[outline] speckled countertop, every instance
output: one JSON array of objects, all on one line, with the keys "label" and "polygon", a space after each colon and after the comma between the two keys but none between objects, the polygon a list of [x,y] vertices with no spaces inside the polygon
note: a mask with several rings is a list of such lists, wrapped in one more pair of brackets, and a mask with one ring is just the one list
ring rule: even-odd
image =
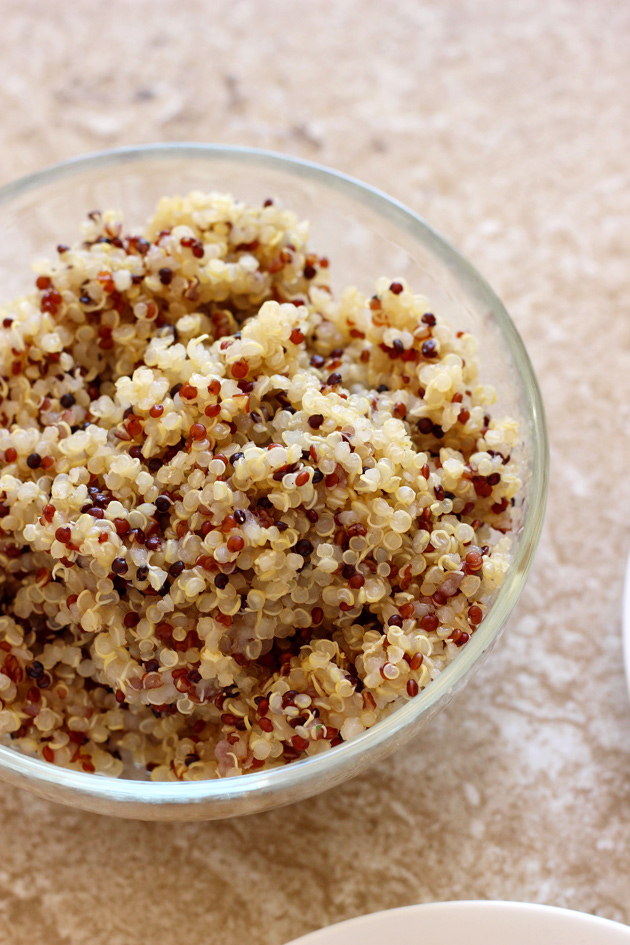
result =
[{"label": "speckled countertop", "polygon": [[0,183],[78,153],[128,143],[188,139],[267,147],[334,165],[394,194],[430,220],[476,264],[503,298],[528,346],[546,399],[552,445],[552,482],[545,534],[526,590],[502,642],[471,684],[408,749],[339,789],[287,809],[226,823],[161,825],[110,820],[53,805],[13,789],[0,787],[0,945],[249,945],[278,945],[312,929],[369,911],[434,900],[479,898],[523,900],[565,906],[630,923],[630,709],[621,665],[620,604],[624,558],[630,542],[627,484],[630,474],[630,198],[629,151],[630,8],[624,0],[478,0],[389,0],[214,2],[148,0],[43,4],[34,0],[2,0],[0,7]]}]

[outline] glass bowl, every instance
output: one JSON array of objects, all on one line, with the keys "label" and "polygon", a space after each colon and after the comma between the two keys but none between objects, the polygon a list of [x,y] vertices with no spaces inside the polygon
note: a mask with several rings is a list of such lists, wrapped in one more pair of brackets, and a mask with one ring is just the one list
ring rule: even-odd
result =
[{"label": "glass bowl", "polygon": [[499,395],[496,413],[507,412],[520,420],[524,489],[515,510],[518,522],[513,563],[480,628],[445,671],[420,694],[361,735],[324,753],[280,768],[229,778],[195,782],[157,782],[116,779],[57,767],[0,745],[0,778],[49,799],[100,813],[149,820],[196,820],[225,818],[265,810],[314,795],[353,777],[397,749],[419,732],[468,680],[497,639],[522,590],[541,531],[547,490],[548,448],[543,406],[537,382],[521,339],[500,300],[472,266],[420,217],[383,193],[345,175],[311,163],[260,150],[199,144],[171,144],[112,150],[71,160],[21,179],[0,189],[0,281],[4,300],[16,296],[32,285],[31,261],[54,254],[57,243],[75,241],[79,222],[94,208],[124,209],[127,226],[141,226],[159,197],[197,189],[227,191],[254,204],[275,196],[311,222],[311,246],[332,259],[333,287],[351,284],[370,294],[377,276],[403,277],[431,300],[432,307],[454,327],[472,330],[479,338],[483,380],[495,384]]}]

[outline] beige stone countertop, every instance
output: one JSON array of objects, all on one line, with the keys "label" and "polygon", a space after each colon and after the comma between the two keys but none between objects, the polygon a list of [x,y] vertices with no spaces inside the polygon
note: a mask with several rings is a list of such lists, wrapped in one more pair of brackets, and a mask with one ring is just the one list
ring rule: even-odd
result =
[{"label": "beige stone countertop", "polygon": [[470,258],[503,298],[529,350],[546,400],[552,448],[551,488],[545,531],[526,591],[498,647],[464,692],[408,748],[342,787],[286,809],[224,823],[166,825],[112,820],[51,804],[15,789],[0,786],[0,945],[279,945],[305,932],[362,913],[430,900],[504,899],[551,903],[630,923],[630,711],[622,664],[620,609],[624,560],[630,545],[630,172],[630,7],[625,0],[389,0],[271,0],[88,2],[0,0],[0,183],[76,154],[123,144],[170,140],[221,142],[270,148],[332,165],[388,191],[428,219]]}]

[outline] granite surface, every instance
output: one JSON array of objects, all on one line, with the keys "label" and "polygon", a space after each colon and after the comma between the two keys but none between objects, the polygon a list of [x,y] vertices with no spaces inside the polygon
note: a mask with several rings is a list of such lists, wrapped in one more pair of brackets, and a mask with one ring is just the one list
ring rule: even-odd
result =
[{"label": "granite surface", "polygon": [[56,806],[5,786],[0,791],[0,945],[246,945],[279,945],[307,931],[354,915],[416,902],[474,898],[523,900],[565,906],[630,923],[630,710],[622,666],[620,606],[624,560],[630,541],[630,512],[626,491],[630,468],[630,210],[629,149],[630,7],[625,0],[477,0],[397,0],[186,2],[155,0],[59,3],[2,0],[0,39],[0,183],[78,153],[128,143],[189,139],[266,147],[320,161],[361,177],[402,199],[447,235],[481,270],[505,301],[530,351],[546,400],[552,446],[552,482],[545,532],[527,588],[500,646],[468,687],[409,748],[339,789],[289,808],[233,822],[171,826],[111,820]]}]

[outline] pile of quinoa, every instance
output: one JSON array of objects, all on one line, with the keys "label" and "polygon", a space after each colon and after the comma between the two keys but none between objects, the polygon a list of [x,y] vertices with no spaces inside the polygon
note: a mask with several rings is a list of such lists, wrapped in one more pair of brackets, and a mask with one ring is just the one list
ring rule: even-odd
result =
[{"label": "pile of quinoa", "polygon": [[92,211],[77,243],[58,246],[56,260],[37,264],[34,290],[0,309],[0,742],[57,765],[108,775],[191,780],[239,774],[315,755],[356,736],[424,689],[454,658],[478,628],[509,564],[511,512],[520,483],[512,452],[518,440],[517,421],[489,414],[496,392],[478,380],[477,340],[469,333],[452,331],[404,281],[378,278],[371,298],[351,286],[333,298],[328,261],[307,248],[308,224],[270,200],[254,208],[223,194],[195,194],[161,200],[143,235],[126,235],[121,213]]}]

